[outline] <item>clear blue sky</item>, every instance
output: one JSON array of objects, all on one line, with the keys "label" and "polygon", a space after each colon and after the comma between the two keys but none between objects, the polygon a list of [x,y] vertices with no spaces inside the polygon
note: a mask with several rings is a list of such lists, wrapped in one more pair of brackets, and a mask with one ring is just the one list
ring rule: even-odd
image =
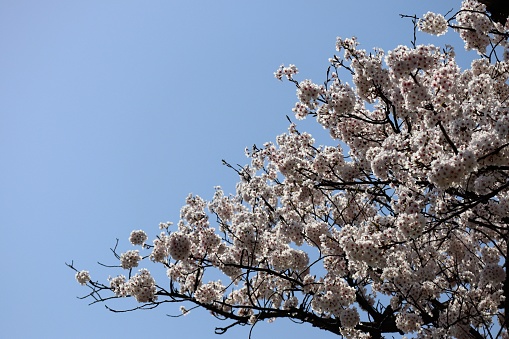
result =
[{"label": "clear blue sky", "polygon": [[[178,307],[170,305],[150,311],[121,314],[110,313],[101,304],[90,306],[76,298],[89,290],[76,284],[73,272],[63,264],[72,260],[78,268],[91,270],[92,278],[103,280],[119,271],[101,269],[96,262],[117,264],[109,250],[120,237],[120,250],[132,249],[127,240],[131,230],[143,228],[154,238],[160,221],[178,221],[179,210],[187,194],[192,192],[208,199],[212,197],[215,184],[232,193],[237,178],[234,172],[221,165],[221,159],[245,165],[244,147],[272,140],[289,126],[284,115],[290,115],[295,100],[295,88],[289,83],[279,83],[272,74],[281,63],[297,65],[301,72],[298,79],[310,78],[318,82],[323,82],[328,58],[334,54],[335,38],[356,35],[364,48],[379,47],[390,50],[399,44],[408,44],[412,37],[411,21],[398,18],[400,13],[421,15],[429,10],[444,12],[459,7],[460,1],[379,0],[333,1],[140,1],[126,0],[48,1],[2,0],[0,4],[0,224],[3,242],[0,251],[3,261],[0,282],[0,338],[126,338],[155,337],[220,338],[212,333],[215,326],[227,325],[201,311],[179,319],[167,318],[166,314],[178,314]],[[301,339],[316,335],[323,339],[335,337],[308,326],[278,320],[273,324],[261,324],[254,329],[253,338],[291,337]],[[228,331],[222,338],[247,338],[249,327]],[[320,131],[314,124],[302,123],[300,130]],[[134,306],[129,299],[115,306]],[[450,36],[438,40],[440,44],[450,43]],[[155,274],[164,278],[164,271]]]}]

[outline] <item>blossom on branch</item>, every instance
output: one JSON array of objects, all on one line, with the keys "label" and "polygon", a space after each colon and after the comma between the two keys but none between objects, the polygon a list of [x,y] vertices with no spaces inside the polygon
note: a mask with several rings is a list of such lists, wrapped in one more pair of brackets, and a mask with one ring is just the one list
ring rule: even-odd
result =
[{"label": "blossom on branch", "polygon": [[[289,318],[347,338],[381,338],[409,334],[418,338],[507,338],[509,325],[509,276],[507,269],[509,237],[509,65],[509,29],[488,16],[485,5],[475,0],[464,0],[458,12],[445,16],[429,12],[420,19],[413,17],[416,30],[442,36],[450,28],[461,36],[465,48],[479,52],[467,70],[457,66],[454,48],[423,44],[401,45],[389,51],[362,49],[356,38],[337,38],[336,49],[342,55],[333,55],[324,83],[294,79],[298,73],[296,65],[282,66],[273,73],[277,79],[290,81],[296,88],[297,102],[292,109],[297,119],[313,119],[330,134],[330,145],[318,145],[311,134],[299,131],[294,123],[274,141],[245,150],[251,163],[236,167],[224,163],[240,175],[235,194],[227,195],[218,186],[210,203],[195,195],[187,196],[176,227],[161,222],[159,234],[149,246],[145,231],[133,231],[129,239],[132,245],[142,245],[142,249],[115,255],[130,275],[109,278],[109,285],[91,281],[87,270],[76,273],[78,282],[92,289],[91,297],[98,301],[133,296],[145,309],[168,303],[188,303],[205,309],[218,319],[232,321],[215,332],[223,333],[233,326]],[[131,269],[146,262],[167,272],[158,285],[146,267],[131,277]],[[343,81],[342,72],[352,77]]]},{"label": "blossom on branch", "polygon": [[86,285],[90,280],[90,275],[88,271],[84,270],[83,270],[76,273],[75,277],[79,284],[84,285]]},{"label": "blossom on branch", "polygon": [[427,33],[439,36],[445,34],[448,28],[447,21],[443,15],[430,12],[427,12],[419,22],[419,29]]}]

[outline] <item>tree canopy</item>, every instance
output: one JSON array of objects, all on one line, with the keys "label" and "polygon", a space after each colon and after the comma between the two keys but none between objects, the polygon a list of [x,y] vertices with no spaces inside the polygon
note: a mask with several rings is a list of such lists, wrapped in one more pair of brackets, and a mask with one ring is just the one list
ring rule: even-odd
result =
[{"label": "tree canopy", "polygon": [[[420,18],[414,17],[415,29],[434,35],[459,34],[468,50],[478,51],[469,69],[461,70],[456,61],[453,46],[420,45],[414,40],[410,46],[401,45],[390,51],[361,49],[356,38],[337,38],[337,55],[331,56],[324,83],[298,79],[298,67],[281,65],[273,75],[296,86],[298,100],[293,109],[296,120],[314,118],[330,135],[330,145],[317,145],[311,134],[302,131],[291,121],[288,132],[277,137],[277,142],[245,150],[251,164],[239,167],[224,163],[240,175],[235,194],[227,196],[218,186],[211,202],[189,194],[177,224],[160,223],[160,234],[151,242],[143,230],[132,230],[129,241],[140,249],[114,252],[124,273],[100,283],[88,271],[75,269],[78,282],[89,287],[92,302],[106,302],[112,298],[135,297],[140,309],[153,308],[166,303],[179,303],[184,314],[194,307],[208,309],[215,318],[228,322],[215,330],[220,334],[237,325],[251,325],[280,318],[290,318],[348,338],[381,338],[399,333],[422,338],[508,338],[509,278],[507,270],[509,207],[509,53],[507,11],[504,2],[464,0],[459,11],[445,15],[428,12]],[[136,269],[149,260],[168,273],[166,281],[156,281],[147,268]]]}]

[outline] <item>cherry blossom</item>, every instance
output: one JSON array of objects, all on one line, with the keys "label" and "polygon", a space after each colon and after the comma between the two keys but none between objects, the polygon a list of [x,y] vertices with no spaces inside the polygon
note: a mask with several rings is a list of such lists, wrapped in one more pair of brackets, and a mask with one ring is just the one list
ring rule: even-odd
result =
[{"label": "cherry blossom", "polygon": [[147,234],[142,230],[135,230],[130,233],[129,241],[134,245],[144,245],[146,241],[148,238]]},{"label": "cherry blossom", "polygon": [[[88,271],[76,271],[76,281],[92,289],[91,297],[106,302],[109,298],[134,297],[144,309],[170,302],[182,303],[181,313],[188,314],[191,304],[208,310],[214,317],[232,322],[215,330],[220,334],[237,324],[251,324],[287,317],[348,338],[381,338],[407,334],[419,338],[508,338],[509,317],[507,260],[509,211],[509,87],[508,28],[490,18],[485,5],[474,0],[464,0],[457,12],[444,15],[430,12],[415,20],[416,30],[435,35],[460,34],[465,49],[478,51],[467,70],[458,66],[454,47],[412,43],[389,50],[364,50],[357,38],[339,38],[325,81],[297,80],[298,70],[295,65],[280,66],[273,75],[296,86],[296,100],[293,110],[296,120],[313,119],[330,134],[330,145],[319,145],[310,133],[300,131],[294,123],[274,141],[245,150],[250,163],[237,167],[224,163],[239,175],[235,193],[228,195],[218,186],[210,202],[194,194],[187,197],[176,226],[169,222],[159,224],[159,234],[150,243],[144,230],[133,231],[128,239],[132,245],[143,245],[140,250],[115,253],[129,276],[120,275],[109,279],[109,285],[91,281]],[[146,264],[167,273],[157,284],[147,267],[131,276],[131,269]]]},{"label": "cherry blossom", "polygon": [[131,250],[121,254],[120,257],[121,267],[125,269],[130,269],[138,266],[138,262],[143,258],[139,255],[139,250]]},{"label": "cherry blossom", "polygon": [[431,12],[427,12],[419,22],[419,29],[427,33],[439,36],[445,34],[447,30],[448,26],[447,27],[447,22],[443,15]]},{"label": "cherry blossom", "polygon": [[86,285],[90,280],[90,275],[88,271],[84,270],[83,270],[76,273],[75,277],[79,284],[84,285]]}]

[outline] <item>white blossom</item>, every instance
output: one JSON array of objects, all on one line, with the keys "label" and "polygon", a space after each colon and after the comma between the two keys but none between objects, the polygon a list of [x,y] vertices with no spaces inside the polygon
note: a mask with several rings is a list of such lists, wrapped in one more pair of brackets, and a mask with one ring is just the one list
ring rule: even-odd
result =
[{"label": "white blossom", "polygon": [[[453,48],[445,43],[445,49],[431,44],[400,45],[386,52],[380,48],[369,51],[361,48],[357,38],[338,38],[336,42],[337,55],[330,58],[331,64],[326,81],[297,80],[298,69],[295,65],[281,66],[274,74],[278,80],[287,79],[297,87],[293,113],[298,120],[312,117],[330,136],[329,145],[320,145],[310,133],[300,131],[294,122],[275,141],[245,149],[249,164],[235,168],[239,178],[234,194],[227,195],[217,186],[211,202],[192,194],[187,197],[174,230],[170,222],[160,223],[160,234],[148,245],[146,232],[133,230],[128,240],[142,249],[120,253],[121,268],[132,269],[148,257],[152,264],[165,270],[167,281],[158,285],[148,270],[143,269],[129,279],[122,275],[109,279],[109,285],[101,285],[118,297],[132,296],[140,303],[153,303],[158,297],[169,301],[186,300],[205,307],[215,315],[254,325],[268,315],[292,317],[321,328],[334,327],[334,332],[349,338],[367,338],[375,334],[372,329],[410,334],[418,338],[452,338],[481,337],[497,326],[503,327],[501,336],[506,337],[505,309],[507,265],[507,224],[509,220],[509,111],[507,102],[509,97],[508,28],[494,22],[485,12],[486,6],[474,0],[464,0],[458,13],[449,16],[428,12],[417,23],[416,29],[436,35],[444,35],[449,27],[454,27],[467,49],[475,49],[479,54],[465,70],[458,65]],[[88,270],[76,273],[76,278],[82,286],[91,280]],[[352,75],[343,80],[342,68]],[[221,275],[225,280],[224,284],[215,277]]]},{"label": "white blossom", "polygon": [[419,20],[419,29],[427,33],[439,36],[445,34],[447,30],[447,22],[443,15],[431,12],[427,12],[427,13],[423,15],[423,18]]},{"label": "white blossom", "polygon": [[79,284],[84,285],[88,283],[91,279],[90,276],[89,271],[83,270],[76,273],[75,277]]},{"label": "white blossom", "polygon": [[130,235],[129,240],[133,245],[144,245],[146,240],[148,239],[148,237],[146,233],[142,230],[133,230]]},{"label": "white blossom", "polygon": [[139,262],[142,258],[139,254],[139,250],[131,250],[121,254],[120,257],[121,267],[125,269],[130,269],[136,267],[137,267]]}]

